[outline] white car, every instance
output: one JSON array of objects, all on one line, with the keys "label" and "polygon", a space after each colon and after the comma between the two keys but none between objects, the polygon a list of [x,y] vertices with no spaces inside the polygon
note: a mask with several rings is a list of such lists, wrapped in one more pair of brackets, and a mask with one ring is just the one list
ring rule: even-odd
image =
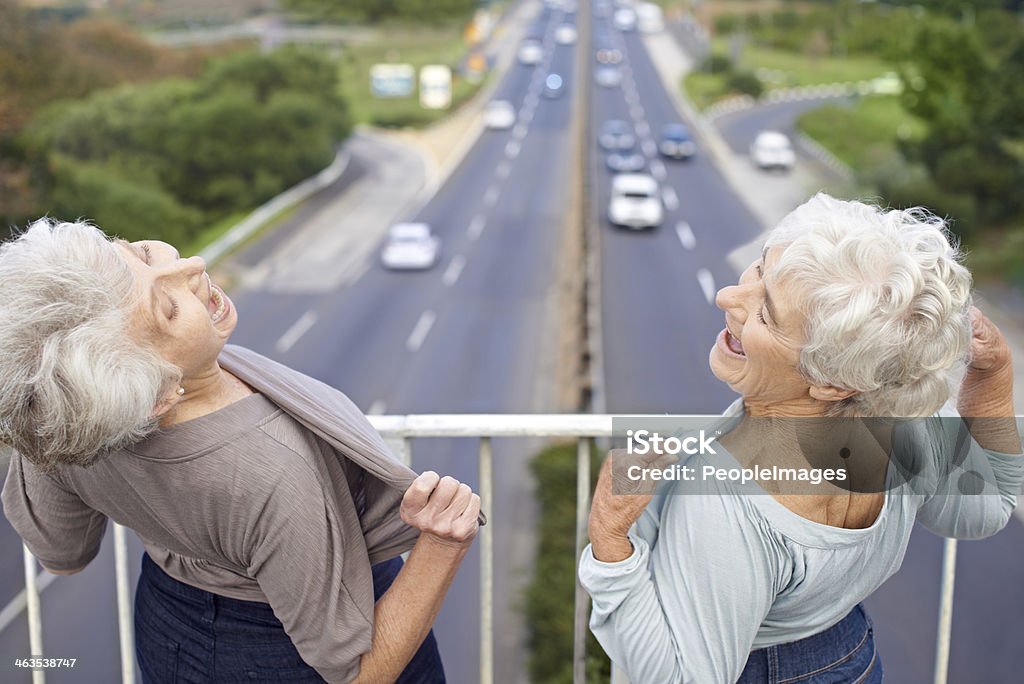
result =
[{"label": "white car", "polygon": [[431,268],[437,261],[440,245],[439,239],[432,234],[430,226],[425,223],[399,223],[390,228],[387,241],[381,253],[381,262],[385,268],[396,270],[422,270]]},{"label": "white car", "polygon": [[506,100],[495,100],[488,103],[484,112],[484,121],[486,129],[499,130],[503,130],[511,128],[515,124],[516,114],[513,104]]},{"label": "white car", "polygon": [[620,31],[627,32],[635,31],[637,24],[637,16],[635,10],[628,8],[621,8],[616,10],[613,16],[613,26]]},{"label": "white car", "polygon": [[564,24],[557,27],[554,34],[555,42],[561,45],[573,45],[577,40],[578,35],[576,28],[570,24]]},{"label": "white car", "polygon": [[540,63],[544,56],[544,49],[542,44],[538,41],[534,39],[527,39],[522,42],[517,53],[517,58],[520,64],[532,66]]},{"label": "white car", "polygon": [[627,227],[633,229],[653,228],[661,225],[665,216],[657,183],[652,176],[644,174],[621,174],[613,178],[608,214],[611,225]]},{"label": "white car", "polygon": [[612,66],[603,66],[596,69],[594,73],[595,82],[600,86],[608,88],[615,87],[621,84],[622,78],[622,74],[619,68]]},{"label": "white car", "polygon": [[750,147],[750,155],[754,164],[760,168],[765,169],[777,168],[788,171],[792,169],[795,164],[795,153],[788,137],[783,133],[776,131],[760,131]]}]

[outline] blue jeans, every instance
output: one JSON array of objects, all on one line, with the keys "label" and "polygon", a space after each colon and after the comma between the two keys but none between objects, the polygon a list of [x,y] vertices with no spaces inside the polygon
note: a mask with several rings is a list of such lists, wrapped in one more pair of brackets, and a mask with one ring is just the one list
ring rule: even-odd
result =
[{"label": "blue jeans", "polygon": [[882,666],[875,647],[871,622],[859,604],[841,621],[823,632],[798,641],[759,649],[751,653],[737,684],[878,684],[883,681]]},{"label": "blue jeans", "polygon": [[[180,582],[167,575],[145,553],[135,599],[135,642],[137,659],[144,684],[225,684],[238,682],[293,683],[320,683],[324,681],[301,657],[268,604],[223,597]],[[444,684],[445,677],[435,638],[431,631],[398,680],[399,684]],[[400,557],[373,566],[374,596],[377,601],[392,583],[402,566]]]}]

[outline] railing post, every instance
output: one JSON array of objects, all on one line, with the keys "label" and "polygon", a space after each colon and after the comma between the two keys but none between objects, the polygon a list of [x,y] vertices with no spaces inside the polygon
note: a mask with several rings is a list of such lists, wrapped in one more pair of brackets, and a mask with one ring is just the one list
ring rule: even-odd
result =
[{"label": "railing post", "polygon": [[493,503],[492,446],[490,437],[481,437],[479,449],[479,470],[481,509],[489,523],[479,531],[480,557],[480,588],[481,598],[480,621],[480,684],[493,684],[493,524],[492,507]]},{"label": "railing post", "polygon": [[123,684],[134,684],[135,680],[134,667],[134,638],[132,618],[132,608],[130,590],[130,577],[128,569],[126,531],[122,525],[114,523],[114,532],[115,566],[121,663],[122,679]]},{"label": "railing post", "polygon": [[[587,536],[590,492],[590,441],[585,438],[579,438],[577,444],[577,493],[576,542],[575,555],[577,568]],[[574,572],[575,581],[574,614],[573,684],[586,684],[586,640],[589,606],[589,600],[578,577],[578,573]]]},{"label": "railing post", "polygon": [[[25,590],[30,646],[30,657],[43,657],[43,652],[40,602],[37,584],[36,565],[36,559],[23,543],[25,583]],[[45,684],[45,672],[41,669],[32,669],[32,684]]]},{"label": "railing post", "polygon": [[955,576],[957,545],[957,539],[946,538],[944,542],[939,614],[936,644],[934,675],[933,684],[947,684],[948,670]]}]

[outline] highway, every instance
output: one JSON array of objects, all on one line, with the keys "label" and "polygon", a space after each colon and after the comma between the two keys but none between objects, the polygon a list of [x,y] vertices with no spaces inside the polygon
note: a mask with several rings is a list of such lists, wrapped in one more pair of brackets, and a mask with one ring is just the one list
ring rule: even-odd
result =
[{"label": "highway", "polygon": [[[486,131],[426,205],[405,202],[424,180],[414,154],[370,140],[353,141],[353,157],[340,183],[295,213],[281,228],[231,259],[237,282],[230,292],[241,316],[233,340],[338,387],[368,413],[526,413],[555,411],[557,301],[554,285],[569,186],[572,98],[577,87],[590,90],[587,116],[591,230],[599,257],[602,410],[611,413],[720,413],[736,396],[710,373],[706,357],[725,320],[713,301],[715,291],[738,277],[726,255],[760,234],[764,228],[705,152],[686,162],[659,158],[654,144],[663,125],[681,120],[638,34],[611,29],[606,18],[593,18],[594,47],[617,47],[623,54],[621,85],[609,88],[573,81],[576,58],[594,60],[578,46],[555,45],[553,28],[575,16],[542,8],[526,33],[544,40],[546,58],[537,66],[512,65],[493,96],[513,102],[518,121],[510,131]],[[1023,638],[1024,591],[1013,579],[1024,532],[1017,518],[995,539],[961,545],[950,682],[1012,682],[1024,668],[1024,652],[1015,646]],[[495,550],[496,682],[526,682],[524,640],[517,590],[530,575],[535,514],[527,463],[536,446],[519,441],[495,444]],[[108,537],[100,557],[84,573],[51,581],[42,596],[46,654],[80,659],[75,671],[49,671],[49,682],[111,682],[119,680],[111,541]],[[868,601],[889,681],[917,684],[931,681],[941,541],[920,531],[913,537],[902,571]],[[368,222],[385,208],[348,197],[359,183],[396,186],[394,203],[411,208],[395,218],[429,222],[442,241],[441,258],[434,270],[411,273],[388,272],[376,261],[377,239],[347,242],[344,210],[358,211]],[[659,229],[635,232],[612,227],[606,219],[611,178],[596,140],[596,131],[608,119],[622,119],[634,126],[649,172],[659,181],[666,219]],[[474,550],[464,563],[435,627],[451,683],[478,681],[478,557]],[[415,440],[413,468],[451,474],[477,487],[475,440]],[[787,128],[806,102],[725,115],[716,123],[732,150],[743,154],[756,129]],[[10,551],[0,561],[0,606],[7,605],[24,584],[19,541],[4,520],[0,537]],[[0,658],[29,655],[23,613],[0,631]],[[559,98],[545,98],[540,91],[546,73],[561,73],[568,86]],[[29,682],[28,674],[1,670],[0,682]],[[129,553],[136,572],[142,545],[133,539]]]}]

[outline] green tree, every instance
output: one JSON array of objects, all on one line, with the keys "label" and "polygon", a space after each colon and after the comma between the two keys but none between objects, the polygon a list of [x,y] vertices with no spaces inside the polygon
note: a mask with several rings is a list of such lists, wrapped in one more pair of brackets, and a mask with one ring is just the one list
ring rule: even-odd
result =
[{"label": "green tree", "polygon": [[[1024,212],[1024,202],[1019,191],[1024,178],[1024,165],[1020,156],[1021,122],[1024,104],[1019,78],[1024,62],[1024,43],[999,65],[989,57],[975,29],[960,22],[935,20],[922,24],[911,44],[908,62],[901,71],[905,86],[903,102],[907,110],[929,123],[928,134],[919,142],[905,146],[908,156],[926,167],[937,187],[946,198],[939,201],[960,207],[961,228],[1000,222]],[[948,206],[936,206],[937,210],[946,211]]]}]

